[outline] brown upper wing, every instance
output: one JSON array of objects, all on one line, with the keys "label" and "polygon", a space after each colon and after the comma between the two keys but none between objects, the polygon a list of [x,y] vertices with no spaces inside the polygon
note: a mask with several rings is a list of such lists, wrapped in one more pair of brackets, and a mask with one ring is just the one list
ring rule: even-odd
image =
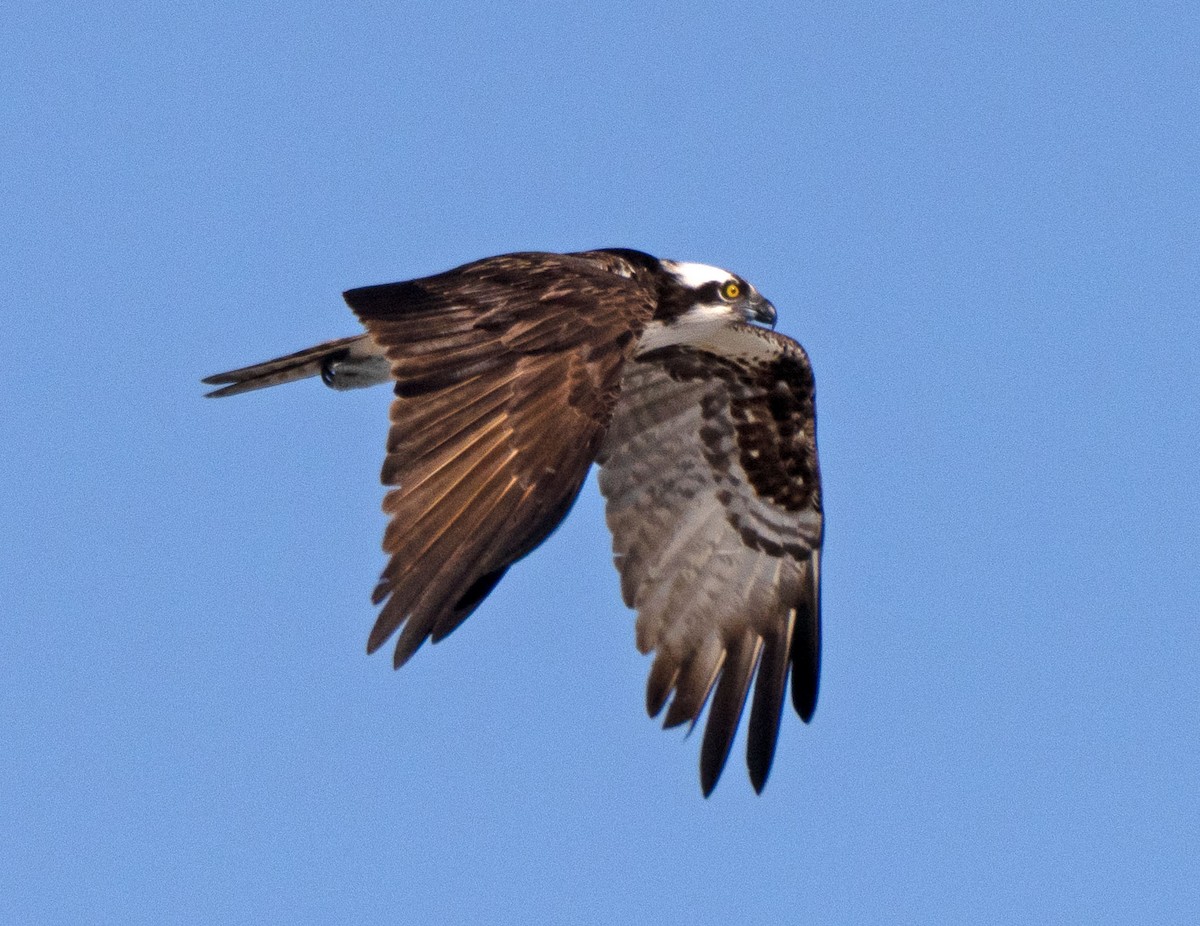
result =
[{"label": "brown upper wing", "polygon": [[740,325],[712,335],[709,343],[667,347],[640,355],[625,366],[619,403],[599,457],[601,480],[625,602],[638,611],[637,640],[642,652],[657,651],[648,682],[647,707],[656,716],[674,691],[665,725],[696,721],[715,687],[701,754],[702,788],[709,794],[724,766],[757,665],[747,756],[752,782],[761,791],[772,764],[788,671],[792,671],[794,708],[807,722],[816,702],[820,649],[819,560],[823,529],[811,366],[800,345],[780,334]]},{"label": "brown upper wing", "polygon": [[367,644],[371,653],[404,624],[396,645],[394,665],[402,665],[427,638],[442,639],[470,615],[511,564],[542,542],[568,512],[594,459],[614,405],[622,367],[654,309],[652,289],[612,271],[616,258],[545,254],[512,254],[481,261],[426,279],[351,290],[344,297],[390,360],[396,385],[382,482],[395,487],[385,496],[384,509],[391,517],[382,546],[391,556],[373,596],[383,607]]}]

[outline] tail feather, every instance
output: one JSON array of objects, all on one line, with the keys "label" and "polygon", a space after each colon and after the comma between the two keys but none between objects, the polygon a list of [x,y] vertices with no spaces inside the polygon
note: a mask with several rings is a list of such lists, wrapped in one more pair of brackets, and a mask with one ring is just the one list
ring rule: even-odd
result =
[{"label": "tail feather", "polygon": [[327,363],[378,353],[367,334],[360,334],[334,340],[278,358],[204,378],[202,382],[209,385],[224,385],[219,389],[207,393],[206,397],[225,397],[319,375]]}]

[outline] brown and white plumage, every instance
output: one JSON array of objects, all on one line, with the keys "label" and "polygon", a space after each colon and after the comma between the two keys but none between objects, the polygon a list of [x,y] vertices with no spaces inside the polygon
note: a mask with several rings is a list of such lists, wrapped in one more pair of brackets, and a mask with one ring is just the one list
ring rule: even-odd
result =
[{"label": "brown and white plumage", "polygon": [[433,277],[348,291],[345,298],[368,332],[207,379],[225,396],[317,374],[336,389],[395,381],[383,477],[388,524],[383,549],[391,556],[373,595],[382,608],[367,644],[372,652],[398,632],[393,664],[402,665],[425,640],[443,639],[479,605],[511,564],[536,548],[567,514],[593,462],[598,462],[625,602],[638,611],[637,642],[643,652],[655,651],[646,704],[655,716],[672,696],[665,725],[696,721],[712,695],[701,759],[702,788],[710,794],[725,763],[752,679],[756,678],[747,757],[752,781],[761,791],[772,763],[789,667],[796,710],[806,722],[815,707],[819,661],[819,557],[822,522],[811,369],[798,343],[748,322],[774,320],[774,310],[749,284],[717,268],[659,260],[636,251],[607,250],[564,255],[531,253],[488,258]]}]

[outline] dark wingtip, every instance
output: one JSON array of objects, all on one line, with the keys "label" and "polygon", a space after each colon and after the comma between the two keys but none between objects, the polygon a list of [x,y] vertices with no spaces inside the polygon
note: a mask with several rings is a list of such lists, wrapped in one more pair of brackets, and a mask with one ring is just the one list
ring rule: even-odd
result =
[{"label": "dark wingtip", "polygon": [[414,634],[410,640],[406,640],[403,633],[397,643],[393,656],[393,668],[397,670],[407,663],[424,643],[428,637]]},{"label": "dark wingtip", "polygon": [[476,578],[454,604],[449,614],[435,622],[433,628],[432,639],[435,643],[447,637],[471,615],[494,589],[505,575],[511,564],[507,564],[490,571]]},{"label": "dark wingtip", "polygon": [[727,762],[746,702],[746,698],[760,652],[760,639],[750,631],[728,645],[725,661],[713,695],[701,749],[700,761],[702,790],[707,794],[716,786]]},{"label": "dark wingtip", "polygon": [[726,766],[736,728],[717,732],[716,736],[712,735],[714,730],[712,718],[710,717],[701,751],[700,774],[702,791],[705,798],[709,797],[718,783]]},{"label": "dark wingtip", "polygon": [[657,717],[664,707],[678,677],[678,668],[674,661],[660,651],[653,662],[647,683],[646,694],[646,710],[650,717]]},{"label": "dark wingtip", "polygon": [[791,696],[795,711],[806,724],[812,720],[818,698],[821,654],[820,586],[812,586],[806,601],[799,602],[796,607],[796,622],[791,647],[792,675]]},{"label": "dark wingtip", "polygon": [[396,625],[392,622],[388,613],[388,609],[385,605],[384,610],[380,613],[369,635],[367,643],[367,655],[375,653],[383,645],[396,629]]},{"label": "dark wingtip", "polygon": [[668,709],[663,725],[663,729],[670,729],[681,725],[691,720],[695,720],[692,710],[683,704],[677,692]]},{"label": "dark wingtip", "polygon": [[[767,730],[756,728],[752,715],[751,729],[747,751],[747,766],[750,779],[757,794],[762,792],[769,777],[775,756],[778,734],[778,708],[782,707],[782,691],[779,691],[780,699],[776,703],[776,723]],[[761,677],[756,684],[762,685]]]},{"label": "dark wingtip", "polygon": [[818,674],[798,665],[793,667],[792,686],[792,700],[795,711],[804,723],[809,723],[814,715],[818,693]]},{"label": "dark wingtip", "polygon": [[429,621],[417,615],[409,615],[404,624],[397,639],[393,658],[393,668],[398,669],[409,661],[430,637]]},{"label": "dark wingtip", "polygon": [[791,649],[788,635],[792,632],[789,626],[783,633],[773,634],[765,638],[759,664],[751,710],[746,758],[749,775],[756,792],[761,793],[769,776],[776,752],[786,689]]}]

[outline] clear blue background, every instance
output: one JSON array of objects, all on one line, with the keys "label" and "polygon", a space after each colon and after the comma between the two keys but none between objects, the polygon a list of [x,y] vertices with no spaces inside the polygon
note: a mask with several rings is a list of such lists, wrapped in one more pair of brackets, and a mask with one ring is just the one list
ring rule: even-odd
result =
[{"label": "clear blue background", "polygon": [[[0,31],[0,315],[3,454],[0,657],[0,923],[1194,923],[1200,912],[1200,498],[1195,479],[1200,437],[1200,9],[1194,3],[348,4],[17,4]],[[713,799],[699,796],[696,737],[658,730],[641,708],[648,660],[636,653],[593,483],[565,525],[451,638],[393,674],[388,658],[364,656],[384,518],[377,507],[388,390],[338,395],[313,382],[221,402],[202,401],[199,377],[358,330],[340,290],[426,274],[496,252],[614,245],[734,268],[767,294],[815,360],[828,519],[822,699],[810,728],[788,716],[769,788],[756,798],[736,753]]]}]

